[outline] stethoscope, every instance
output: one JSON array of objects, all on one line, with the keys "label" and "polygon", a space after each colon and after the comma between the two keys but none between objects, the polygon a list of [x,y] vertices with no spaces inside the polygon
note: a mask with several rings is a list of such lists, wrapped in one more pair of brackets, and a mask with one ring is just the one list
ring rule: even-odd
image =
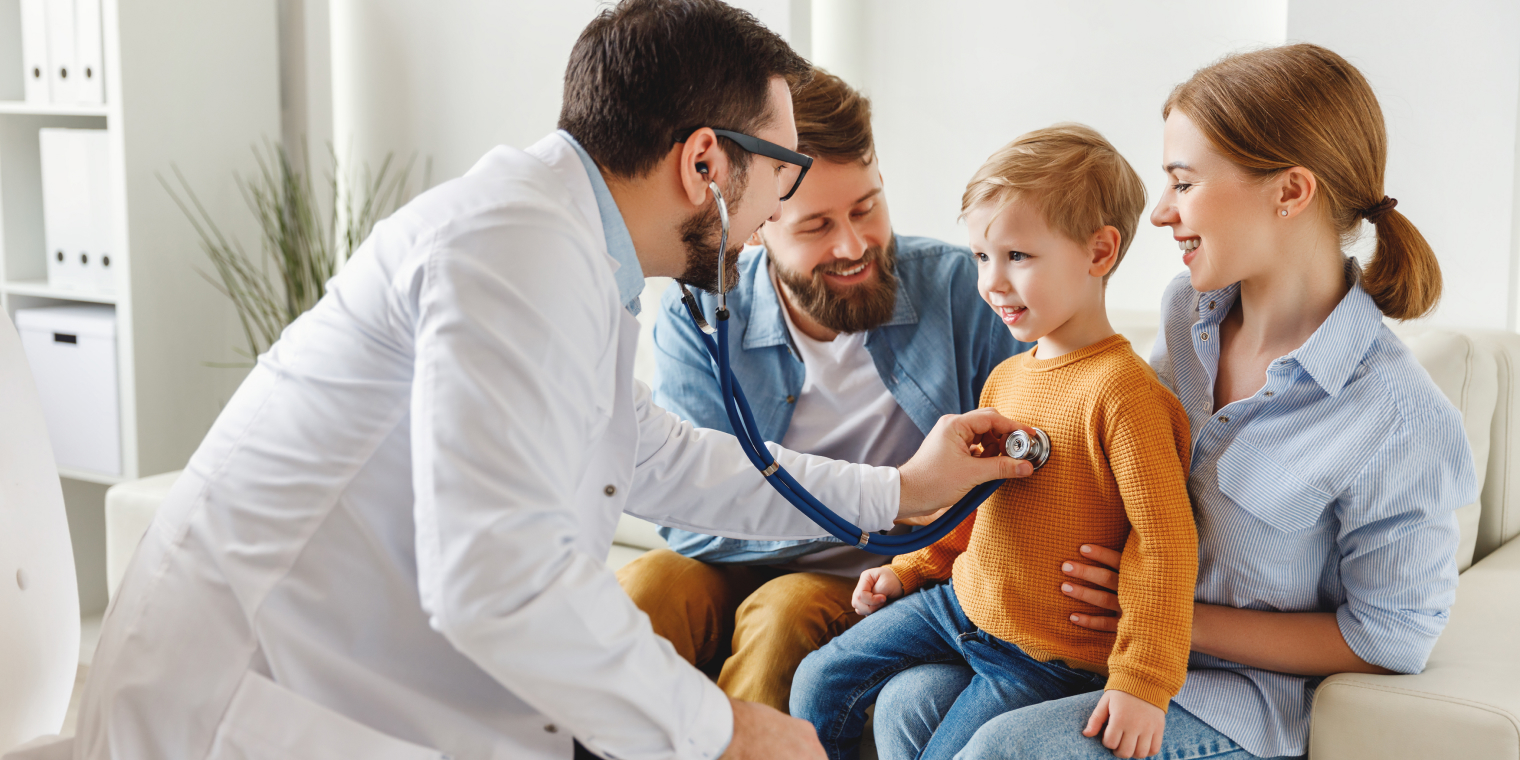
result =
[{"label": "stethoscope", "polygon": [[[719,307],[716,313],[716,329],[706,321],[696,300],[684,283],[680,283],[683,302],[718,370],[721,395],[730,424],[746,456],[778,493],[801,512],[842,542],[875,554],[892,555],[915,551],[933,544],[964,521],[1002,484],[1001,480],[984,483],[974,488],[939,518],[930,524],[903,534],[871,534],[841,517],[810,494],[773,458],[761,439],[749,405],[729,366],[728,311],[726,307],[725,262],[730,225],[726,204],[717,183],[710,181],[709,187],[716,201],[721,225],[718,268]],[[1051,445],[1046,434],[1036,428],[1034,437],[1019,429],[1005,439],[1004,451],[1008,456],[1029,460],[1037,470],[1048,460]],[[700,171],[705,179],[707,174],[704,166]]]}]

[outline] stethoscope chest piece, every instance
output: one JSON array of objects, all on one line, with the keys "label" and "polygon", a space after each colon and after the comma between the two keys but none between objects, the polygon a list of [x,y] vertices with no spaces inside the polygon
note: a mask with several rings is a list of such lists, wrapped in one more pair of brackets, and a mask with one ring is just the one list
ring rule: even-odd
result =
[{"label": "stethoscope chest piece", "polygon": [[1021,430],[1017,430],[1006,438],[1004,446],[1005,452],[1009,457],[1030,461],[1035,471],[1039,469],[1047,462],[1050,452],[1050,442],[1048,436],[1041,430],[1033,427],[1034,437]]}]

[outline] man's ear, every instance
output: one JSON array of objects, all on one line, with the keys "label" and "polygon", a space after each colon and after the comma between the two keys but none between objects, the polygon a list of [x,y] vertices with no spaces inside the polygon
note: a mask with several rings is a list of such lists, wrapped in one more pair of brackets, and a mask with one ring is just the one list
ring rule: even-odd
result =
[{"label": "man's ear", "polygon": [[1281,209],[1289,212],[1284,216],[1290,218],[1299,214],[1311,204],[1317,195],[1317,179],[1313,173],[1302,167],[1293,167],[1279,173],[1273,180],[1274,214],[1280,214]]},{"label": "man's ear", "polygon": [[1117,265],[1120,242],[1120,233],[1114,226],[1104,226],[1090,237],[1088,247],[1090,257],[1089,276],[1104,277]]},{"label": "man's ear", "polygon": [[[717,181],[720,187],[730,168],[726,154],[718,144],[716,134],[709,128],[701,128],[692,133],[684,143],[677,144],[673,150],[678,152],[677,168],[682,192],[693,206],[700,207],[708,202],[709,191],[708,182]],[[699,169],[706,168],[705,173]]]},{"label": "man's ear", "polygon": [[750,236],[746,242],[746,246],[764,246],[765,244],[762,233],[765,224],[762,224],[761,228],[757,228],[755,232]]}]

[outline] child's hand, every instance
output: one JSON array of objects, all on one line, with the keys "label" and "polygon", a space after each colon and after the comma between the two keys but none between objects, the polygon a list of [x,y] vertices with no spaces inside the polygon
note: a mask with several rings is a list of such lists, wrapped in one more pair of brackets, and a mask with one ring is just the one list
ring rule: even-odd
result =
[{"label": "child's hand", "polygon": [[888,565],[866,570],[861,575],[852,599],[852,604],[856,612],[863,616],[873,613],[888,601],[904,595],[902,585],[896,573]]},{"label": "child's hand", "polygon": [[[1103,731],[1102,743],[1118,758],[1147,758],[1160,752],[1164,732],[1166,713],[1161,709],[1131,694],[1117,690],[1106,690],[1082,733],[1086,736],[1092,737]],[[1102,729],[1107,720],[1107,729]]]}]

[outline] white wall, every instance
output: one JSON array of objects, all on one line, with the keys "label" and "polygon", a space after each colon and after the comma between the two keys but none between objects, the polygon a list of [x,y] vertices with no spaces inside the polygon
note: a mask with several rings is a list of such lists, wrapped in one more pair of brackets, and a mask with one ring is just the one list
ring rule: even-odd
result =
[{"label": "white wall", "polygon": [[[492,147],[502,144],[525,147],[554,129],[559,114],[563,74],[571,48],[583,28],[605,4],[599,0],[557,0],[553,2],[483,2],[476,0],[325,0],[331,4],[331,77],[333,134],[341,152],[351,150],[354,159],[375,162],[392,150],[402,158],[414,152],[432,159],[434,182],[459,176]],[[799,14],[792,13],[799,0],[753,0],[736,4],[749,9],[771,27],[786,35],[794,15],[806,16],[805,2]]]},{"label": "white wall", "polygon": [[374,163],[392,150],[404,158],[414,151],[432,158],[434,182],[461,175],[495,144],[527,146],[553,129],[558,115],[563,71],[572,44],[598,8],[596,0],[558,0],[554,2],[479,2],[448,0],[420,3],[413,0],[331,0],[333,132],[341,154]]},{"label": "white wall", "polygon": [[[902,233],[930,235],[964,244],[967,231],[956,220],[965,183],[992,151],[1022,133],[1061,121],[1083,122],[1101,131],[1129,159],[1154,199],[1162,186],[1160,109],[1170,89],[1200,67],[1230,51],[1284,41],[1287,0],[1218,3],[1214,0],[1173,0],[1157,3],[1100,0],[1078,3],[1052,3],[1039,0],[955,0],[926,5],[908,0],[875,0],[864,16],[864,76],[854,83],[872,96],[875,112],[875,130],[895,226]],[[1184,267],[1169,231],[1142,223],[1136,239],[1109,286],[1111,309],[1156,309],[1165,284]],[[815,50],[829,49],[815,28]]]},{"label": "white wall", "polygon": [[1446,293],[1431,322],[1502,329],[1515,329],[1517,252],[1515,241],[1517,111],[1520,106],[1520,3],[1513,0],[1449,0],[1434,7],[1406,0],[1293,0],[1288,14],[1287,39],[1321,44],[1345,56],[1366,76],[1380,98],[1390,138],[1385,190],[1433,245],[1441,264]]},{"label": "white wall", "polygon": [[[1435,322],[1514,328],[1520,292],[1520,214],[1516,214],[1520,128],[1520,0],[1457,0],[1434,6],[1403,0],[1172,0],[1059,3],[1025,0],[747,0],[739,2],[821,64],[832,68],[868,93],[876,105],[876,131],[897,230],[962,242],[965,229],[955,221],[965,181],[990,152],[1020,133],[1066,119],[1088,123],[1106,134],[1134,165],[1154,197],[1162,185],[1160,107],[1172,86],[1225,53],[1292,40],[1317,41],[1341,52],[1363,69],[1381,96],[1391,135],[1388,190],[1434,243],[1446,274],[1447,294]],[[287,104],[286,139],[308,119],[314,147],[324,140],[323,118],[330,120],[332,138],[355,158],[375,162],[388,151],[433,158],[433,182],[459,175],[494,144],[527,145],[554,128],[564,65],[577,34],[603,4],[597,0],[562,0],[552,3],[469,0],[286,0],[288,18],[307,19],[300,44],[287,41],[286,64],[307,66],[306,92]],[[1170,234],[1145,224],[1110,287],[1111,308],[1154,309],[1165,283],[1183,267]],[[313,17],[330,4],[330,74],[320,70],[324,29]],[[330,116],[320,105],[330,90]]]}]

